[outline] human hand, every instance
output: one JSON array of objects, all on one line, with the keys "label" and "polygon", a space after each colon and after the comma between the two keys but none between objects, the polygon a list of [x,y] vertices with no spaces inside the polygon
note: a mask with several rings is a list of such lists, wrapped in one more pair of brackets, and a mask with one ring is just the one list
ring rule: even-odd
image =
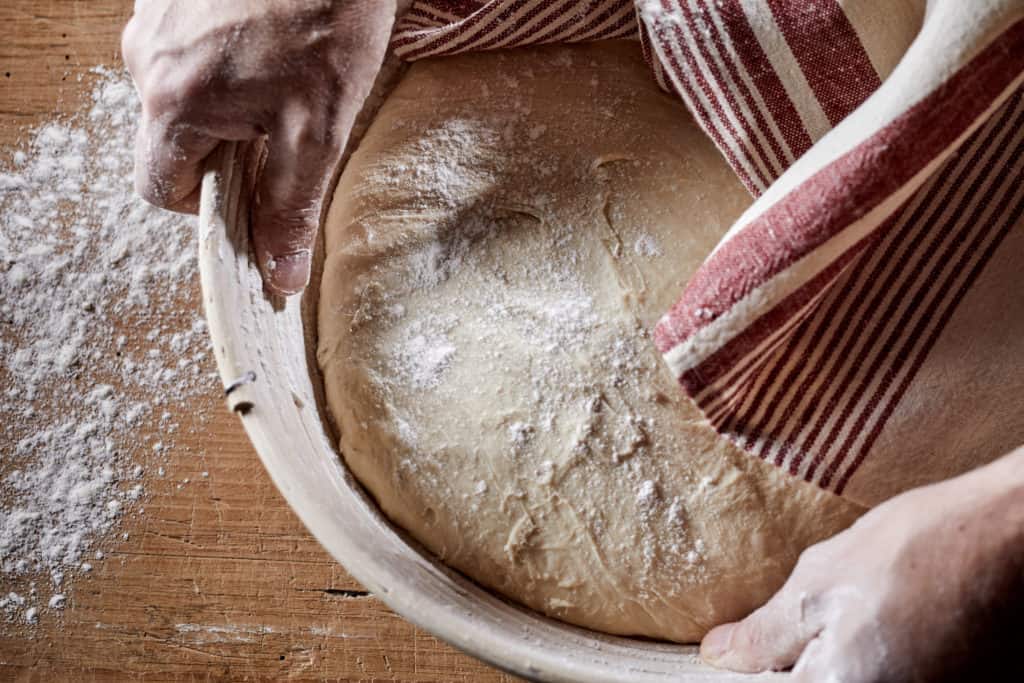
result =
[{"label": "human hand", "polygon": [[1024,605],[1024,450],[1019,450],[994,463],[954,479],[904,493],[873,509],[846,531],[805,551],[786,584],[768,603],[741,622],[719,626],[708,633],[701,645],[701,656],[714,666],[747,672],[787,668],[795,663],[794,682],[840,681],[854,683],[985,680],[986,667],[1001,674],[992,680],[1006,680],[1007,667],[1024,668],[1015,649],[1024,644],[1021,610]]},{"label": "human hand", "polygon": [[257,181],[252,217],[252,241],[267,290],[284,296],[301,291],[308,282],[312,247],[324,198],[354,121],[381,66],[396,11],[395,0],[138,0],[122,39],[122,52],[142,98],[142,119],[136,142],[135,183],[140,196],[158,206],[184,212],[196,212],[204,160],[221,141],[245,141],[267,136],[267,157]]}]

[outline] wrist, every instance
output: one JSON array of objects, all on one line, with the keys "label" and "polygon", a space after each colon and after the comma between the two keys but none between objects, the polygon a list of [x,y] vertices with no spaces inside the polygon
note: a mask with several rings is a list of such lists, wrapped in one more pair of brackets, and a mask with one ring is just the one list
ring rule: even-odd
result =
[{"label": "wrist", "polygon": [[990,485],[1010,498],[1020,500],[1024,499],[1024,447],[1020,447],[983,468],[986,478]]},{"label": "wrist", "polygon": [[997,535],[1006,551],[1018,554],[1024,552],[1024,448],[1019,448],[983,468],[985,476],[985,489],[991,493],[982,505],[991,527],[1000,531]]},{"label": "wrist", "polygon": [[968,527],[979,548],[987,548],[982,555],[1018,551],[1024,557],[1024,448],[1019,448],[988,464],[959,476],[928,487],[920,491],[929,497],[929,507],[949,524],[961,529]]}]

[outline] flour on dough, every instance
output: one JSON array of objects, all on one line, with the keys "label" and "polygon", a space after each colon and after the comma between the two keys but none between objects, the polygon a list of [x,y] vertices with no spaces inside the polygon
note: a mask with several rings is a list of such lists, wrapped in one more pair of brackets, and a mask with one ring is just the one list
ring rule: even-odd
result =
[{"label": "flour on dough", "polygon": [[564,621],[613,633],[695,642],[716,623],[744,616],[778,589],[803,548],[847,526],[861,511],[758,460],[717,435],[672,380],[648,334],[706,254],[751,200],[680,102],[656,89],[635,43],[604,43],[464,55],[415,63],[385,103],[341,176],[326,226],[326,257],[320,304],[318,355],[346,463],[388,516],[446,563],[502,594]]}]

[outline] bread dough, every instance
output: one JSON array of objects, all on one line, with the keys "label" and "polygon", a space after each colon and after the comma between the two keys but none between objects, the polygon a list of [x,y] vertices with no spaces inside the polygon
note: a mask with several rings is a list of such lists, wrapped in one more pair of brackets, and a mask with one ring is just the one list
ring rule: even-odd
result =
[{"label": "bread dough", "polygon": [[743,617],[779,588],[803,548],[846,527],[862,510],[752,457],[714,432],[672,379],[651,341],[649,331],[750,198],[680,102],[656,89],[635,43],[614,42],[463,55],[416,62],[384,104],[340,178],[326,224],[326,253],[319,314],[318,357],[346,463],[391,519],[449,565],[496,591],[561,620],[613,633],[695,642],[716,623]]}]

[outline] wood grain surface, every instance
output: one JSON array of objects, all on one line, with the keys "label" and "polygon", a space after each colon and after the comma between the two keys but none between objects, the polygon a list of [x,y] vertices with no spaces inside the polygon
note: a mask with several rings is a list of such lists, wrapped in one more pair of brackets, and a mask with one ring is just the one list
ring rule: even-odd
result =
[{"label": "wood grain surface", "polygon": [[[195,405],[178,406],[176,420],[194,428],[179,437],[164,465],[167,476],[147,478],[144,511],[128,518],[100,547],[106,556],[91,573],[76,579],[62,613],[45,612],[36,627],[8,627],[0,637],[0,681],[201,680],[471,681],[485,683],[514,680],[456,651],[396,616],[345,573],[303,528],[270,482],[236,419],[222,405],[219,386],[211,378],[209,390]],[[119,66],[118,35],[134,4],[129,0],[5,0],[0,6],[0,155],[5,159],[26,128],[53,116],[55,111],[73,111],[87,89],[89,68],[99,64]],[[198,307],[198,282],[191,283],[193,305]]]}]

